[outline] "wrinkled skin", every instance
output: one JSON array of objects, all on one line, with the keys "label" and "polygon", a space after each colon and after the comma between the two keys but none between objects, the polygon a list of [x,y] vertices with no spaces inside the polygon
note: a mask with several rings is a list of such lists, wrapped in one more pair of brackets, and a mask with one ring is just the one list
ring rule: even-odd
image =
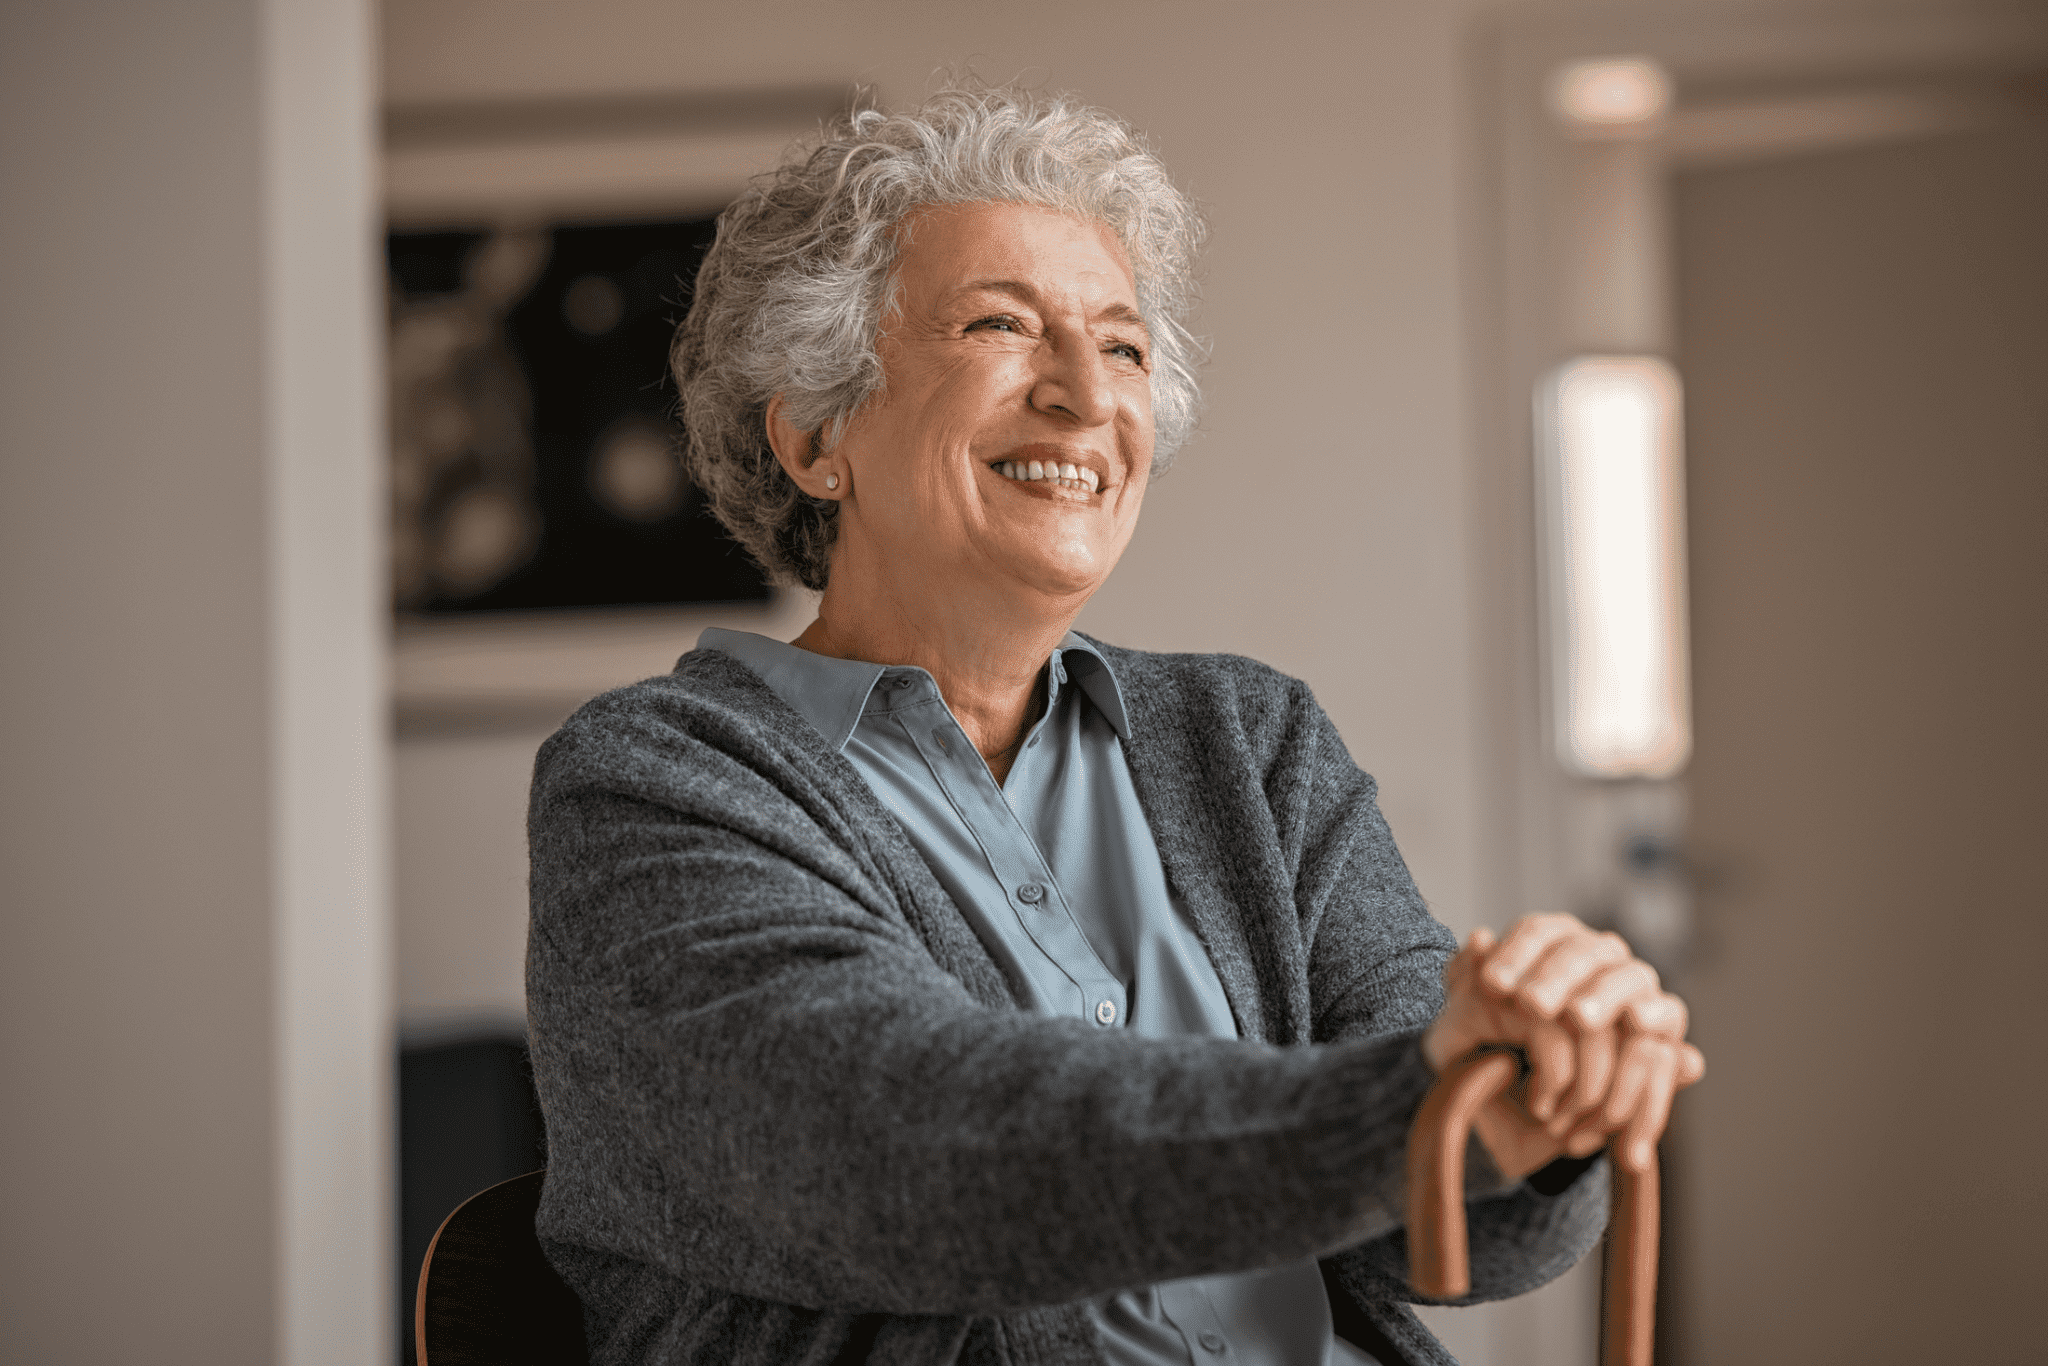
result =
[{"label": "wrinkled skin", "polygon": [[[807,494],[840,502],[839,531],[819,620],[794,643],[824,654],[925,667],[1000,782],[1009,767],[1010,750],[1035,706],[1038,671],[1127,546],[1143,501],[1153,450],[1150,339],[1138,313],[1134,277],[1116,237],[1107,228],[1051,210],[1003,202],[920,210],[899,228],[898,299],[878,341],[886,385],[828,451],[769,407],[768,434],[780,461]],[[1096,476],[1094,491],[1009,480],[993,466],[1012,459],[1068,462]]]}]

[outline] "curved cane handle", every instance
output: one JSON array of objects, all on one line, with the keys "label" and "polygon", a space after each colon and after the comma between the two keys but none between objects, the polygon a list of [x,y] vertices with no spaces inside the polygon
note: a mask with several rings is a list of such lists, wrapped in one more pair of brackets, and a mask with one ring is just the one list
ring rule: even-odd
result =
[{"label": "curved cane handle", "polygon": [[[1464,1200],[1464,1162],[1470,1131],[1480,1109],[1515,1081],[1519,1068],[1511,1054],[1478,1051],[1457,1060],[1444,1070],[1426,1097],[1411,1129],[1408,1147],[1408,1202],[1407,1235],[1411,1285],[1431,1298],[1456,1298],[1470,1291],[1469,1255]],[[1654,1163],[1646,1172],[1632,1173],[1612,1162],[1613,1192],[1602,1357],[1607,1366],[1651,1366],[1658,1245],[1658,1171]]]},{"label": "curved cane handle", "polygon": [[1514,1056],[1499,1052],[1473,1052],[1449,1064],[1430,1089],[1414,1121],[1408,1141],[1407,1236],[1411,1283],[1420,1293],[1435,1298],[1458,1298],[1470,1290],[1469,1257],[1465,1212],[1464,1167],[1468,1137],[1480,1109],[1514,1082],[1519,1069]]}]

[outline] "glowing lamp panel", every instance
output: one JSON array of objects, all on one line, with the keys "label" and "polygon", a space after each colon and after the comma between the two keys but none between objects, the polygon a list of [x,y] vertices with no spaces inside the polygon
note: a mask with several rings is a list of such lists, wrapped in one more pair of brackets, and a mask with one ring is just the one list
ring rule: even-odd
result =
[{"label": "glowing lamp panel", "polygon": [[1547,92],[1552,111],[1567,128],[1582,132],[1623,131],[1655,125],[1668,112],[1673,96],[1673,84],[1667,72],[1654,60],[1644,57],[1612,57],[1575,62],[1558,68],[1550,78]]},{"label": "glowing lamp panel", "polygon": [[1684,768],[1691,746],[1688,671],[1680,385],[1670,365],[1655,357],[1586,357],[1567,363],[1545,381],[1538,396],[1539,451],[1544,487],[1547,590],[1557,750],[1564,765],[1576,773],[1600,778],[1668,778]]}]

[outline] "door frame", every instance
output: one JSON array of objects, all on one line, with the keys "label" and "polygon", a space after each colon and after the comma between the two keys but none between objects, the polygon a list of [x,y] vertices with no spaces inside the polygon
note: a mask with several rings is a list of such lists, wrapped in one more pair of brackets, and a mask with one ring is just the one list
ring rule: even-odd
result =
[{"label": "door frame", "polygon": [[[1672,112],[1639,164],[1650,203],[1668,205],[1671,171],[1910,139],[1980,126],[2048,109],[2048,93],[2035,78],[2048,67],[2048,11],[2008,2],[1839,5],[1794,11],[1740,8],[1678,14],[1606,7],[1497,16],[1476,26],[1467,51],[1470,128],[1467,263],[1473,442],[1471,459],[1480,674],[1487,768],[1481,788],[1484,846],[1497,852],[1481,876],[1493,924],[1539,908],[1610,917],[1633,876],[1619,855],[1630,836],[1649,832],[1675,852],[1685,848],[1685,780],[1615,783],[1569,777],[1552,756],[1540,583],[1531,397],[1541,376],[1594,340],[1573,335],[1561,225],[1573,221],[1573,142],[1545,105],[1546,78],[1563,63],[1597,57],[1648,56],[1668,70],[1676,90]],[[1591,1360],[1597,1277],[1572,1276],[1578,1308],[1529,1306],[1519,1360],[1536,1363]],[[1684,366],[1674,347],[1669,209],[1659,212],[1644,316],[1660,321],[1644,348]],[[1685,1302],[1682,1264],[1666,1253],[1659,1361],[1677,1361]],[[1690,901],[1683,856],[1651,875],[1673,878]],[[1679,991],[1684,985],[1682,952],[1672,962]]]}]

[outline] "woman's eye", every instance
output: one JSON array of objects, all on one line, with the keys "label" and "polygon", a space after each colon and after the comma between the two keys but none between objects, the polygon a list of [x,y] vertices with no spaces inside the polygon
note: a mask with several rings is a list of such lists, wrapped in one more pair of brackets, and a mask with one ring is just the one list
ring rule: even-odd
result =
[{"label": "woman's eye", "polygon": [[985,329],[1018,332],[1022,329],[1016,319],[1005,315],[1000,315],[979,320],[969,325],[969,330]]},{"label": "woman's eye", "polygon": [[1134,364],[1141,366],[1145,363],[1144,353],[1141,348],[1131,343],[1116,343],[1108,349],[1114,354],[1121,354]]}]

